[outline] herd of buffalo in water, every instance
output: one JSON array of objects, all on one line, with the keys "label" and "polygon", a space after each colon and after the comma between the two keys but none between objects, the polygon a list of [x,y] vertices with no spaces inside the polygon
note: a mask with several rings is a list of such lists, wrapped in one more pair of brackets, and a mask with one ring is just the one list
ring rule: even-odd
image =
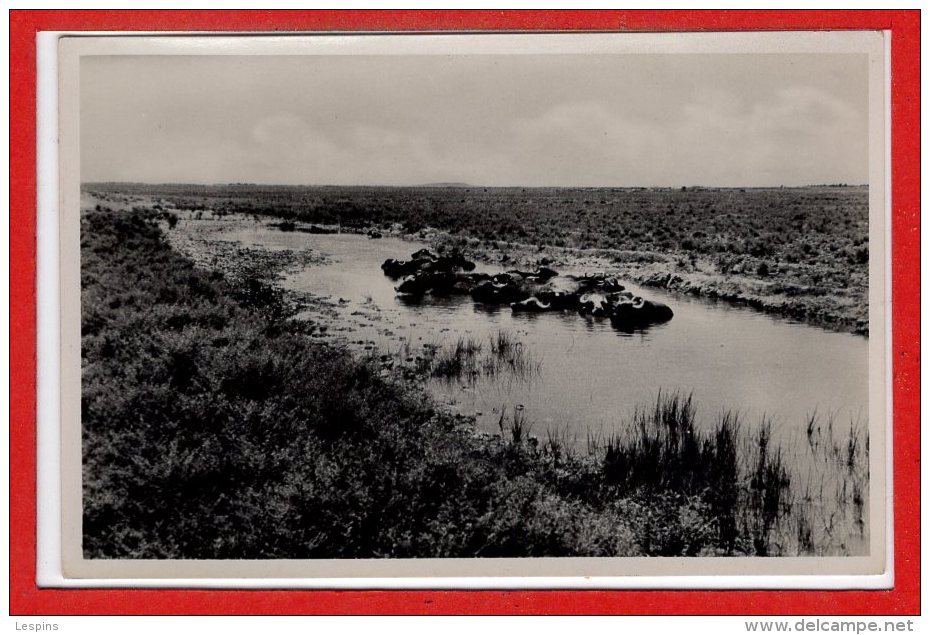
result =
[{"label": "herd of buffalo in water", "polygon": [[576,311],[583,316],[608,318],[616,328],[628,331],[669,321],[673,316],[672,310],[665,304],[644,299],[629,292],[613,277],[603,274],[577,276],[560,274],[551,268],[541,266],[532,272],[513,270],[495,274],[475,272],[475,264],[459,254],[439,256],[426,248],[413,253],[409,260],[388,259],[381,265],[385,275],[400,282],[395,288],[399,294],[418,297],[429,295],[435,296],[470,295],[475,302],[498,306],[508,304],[514,312]]}]

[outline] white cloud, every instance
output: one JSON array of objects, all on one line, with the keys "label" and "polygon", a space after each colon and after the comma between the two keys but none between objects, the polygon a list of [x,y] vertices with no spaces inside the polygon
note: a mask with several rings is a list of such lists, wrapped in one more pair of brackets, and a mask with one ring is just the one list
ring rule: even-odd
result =
[{"label": "white cloud", "polygon": [[581,184],[669,185],[682,184],[716,185],[806,183],[843,180],[867,182],[865,119],[848,105],[812,87],[780,89],[772,101],[755,103],[750,109],[743,108],[736,96],[723,93],[705,92],[679,111],[679,117],[649,121],[624,114],[623,105],[585,102],[559,104],[537,117],[515,123],[515,141],[525,156],[540,156],[555,170],[560,162],[572,161],[570,171]]},{"label": "white cloud", "polygon": [[776,185],[867,181],[867,122],[864,61],[817,56],[696,58],[646,55],[554,60],[545,58],[367,59],[316,60],[314,67],[285,60],[258,59],[175,61],[105,60],[82,69],[82,174],[86,180],[116,180],[346,184],[413,184],[440,181],[459,181],[492,185]]}]

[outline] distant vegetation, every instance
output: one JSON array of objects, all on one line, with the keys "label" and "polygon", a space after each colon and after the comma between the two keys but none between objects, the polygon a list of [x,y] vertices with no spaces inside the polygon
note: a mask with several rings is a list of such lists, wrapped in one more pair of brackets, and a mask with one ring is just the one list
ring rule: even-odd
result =
[{"label": "distant vegetation", "polygon": [[[664,394],[629,423],[631,432],[589,441],[588,452],[577,452],[553,431],[535,431],[519,411],[501,413],[498,436],[478,434],[472,420],[439,410],[413,383],[380,374],[378,365],[311,337],[313,322],[293,319],[295,309],[260,271],[241,281],[200,269],[169,247],[158,222],[172,223],[165,211],[113,213],[103,206],[82,216],[82,339],[83,549],[87,558],[242,558],[459,557],[845,553],[846,543],[835,538],[838,513],[862,516],[867,489],[867,441],[851,428],[848,439],[839,441],[813,417],[808,427],[808,443],[820,470],[816,482],[797,483],[764,425],[756,432],[745,431],[731,415],[723,415],[715,426],[698,426],[689,398]],[[453,376],[486,360],[533,364],[521,345],[502,333],[490,343],[461,340],[452,351],[438,351],[421,370],[431,376]]]},{"label": "distant vegetation", "polygon": [[866,187],[756,188],[741,189],[695,188],[667,189],[625,188],[598,189],[438,187],[419,188],[240,186],[115,185],[88,185],[91,191],[163,196],[176,207],[254,214],[352,227],[387,226],[399,222],[410,233],[429,227],[491,241],[512,241],[564,247],[657,251],[679,250],[704,255],[752,256],[773,262],[826,266],[831,270],[868,264],[868,191]]}]

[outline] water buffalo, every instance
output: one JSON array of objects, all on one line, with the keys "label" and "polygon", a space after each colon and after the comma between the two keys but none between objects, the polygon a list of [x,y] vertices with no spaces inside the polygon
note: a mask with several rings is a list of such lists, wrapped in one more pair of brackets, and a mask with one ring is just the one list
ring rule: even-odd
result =
[{"label": "water buffalo", "polygon": [[550,288],[539,291],[537,295],[541,302],[549,305],[552,310],[575,310],[578,306],[579,298],[577,294],[568,292],[561,290],[554,290]]},{"label": "water buffalo", "polygon": [[595,273],[591,274],[585,274],[581,276],[570,276],[578,285],[581,290],[597,290],[601,292],[618,292],[624,290],[624,286],[620,284],[616,277],[610,276],[603,273]]},{"label": "water buffalo", "polygon": [[549,311],[553,308],[550,304],[541,302],[537,297],[531,297],[527,299],[519,302],[510,303],[511,308],[513,312],[529,312],[533,313]]},{"label": "water buffalo", "polygon": [[468,295],[480,282],[490,281],[490,275],[482,273],[464,273],[448,271],[422,270],[404,278],[400,284],[395,288],[398,293],[409,295],[424,295],[428,293],[437,296],[460,295]]},{"label": "water buffalo", "polygon": [[525,280],[529,280],[540,283],[546,282],[559,275],[557,271],[547,267],[538,267],[534,272],[526,272],[518,270],[510,270],[505,273],[507,274],[518,277]]},{"label": "water buffalo", "polygon": [[632,330],[666,322],[672,319],[674,314],[671,308],[662,303],[646,300],[640,297],[635,297],[631,300],[621,302],[614,306],[610,316],[611,324],[622,330]]},{"label": "water buffalo", "polygon": [[421,268],[422,263],[417,261],[407,261],[392,259],[388,259],[380,266],[387,276],[395,279],[414,274]]},{"label": "water buffalo", "polygon": [[461,254],[455,253],[448,256],[439,256],[427,249],[421,249],[411,255],[411,260],[388,259],[380,266],[387,276],[395,279],[416,274],[422,271],[438,272],[473,271],[476,264],[464,258]]},{"label": "water buffalo", "polygon": [[442,284],[443,282],[437,274],[426,274],[418,270],[416,273],[405,276],[395,288],[398,293],[406,295],[424,295],[430,292],[434,287]]},{"label": "water buffalo", "polygon": [[483,281],[477,284],[471,291],[471,296],[475,301],[487,304],[509,304],[513,302],[518,302],[526,299],[532,295],[532,290],[524,288],[522,284],[514,281],[504,282],[498,282],[495,275],[495,279]]},{"label": "water buffalo", "polygon": [[601,294],[588,292],[580,295],[578,303],[578,310],[579,314],[595,317],[603,317],[608,315],[610,311],[610,304],[607,297]]},{"label": "water buffalo", "polygon": [[438,258],[438,256],[428,248],[423,248],[412,254],[411,257],[412,260],[434,260]]},{"label": "water buffalo", "polygon": [[460,256],[445,256],[423,262],[421,269],[428,271],[453,271],[457,270],[468,271],[473,271],[475,268],[475,263],[467,260]]}]

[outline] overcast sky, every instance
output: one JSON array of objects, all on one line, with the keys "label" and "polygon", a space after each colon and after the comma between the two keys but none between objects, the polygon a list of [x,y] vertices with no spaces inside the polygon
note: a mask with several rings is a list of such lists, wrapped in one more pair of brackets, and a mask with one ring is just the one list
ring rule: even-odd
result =
[{"label": "overcast sky", "polygon": [[651,186],[760,186],[868,182],[868,72],[866,55],[624,55],[588,56],[212,56],[84,57],[81,68],[81,180],[206,183],[357,184],[401,185],[454,181],[478,185]]}]

